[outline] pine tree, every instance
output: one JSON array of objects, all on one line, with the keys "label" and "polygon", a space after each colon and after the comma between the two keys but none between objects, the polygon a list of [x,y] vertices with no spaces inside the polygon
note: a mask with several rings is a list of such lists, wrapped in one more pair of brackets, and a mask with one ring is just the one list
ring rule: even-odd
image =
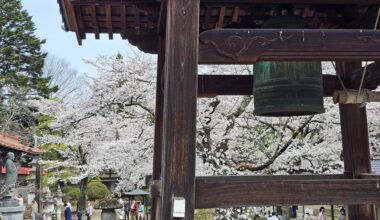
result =
[{"label": "pine tree", "polygon": [[46,85],[50,79],[41,77],[42,75],[42,70],[46,53],[41,52],[41,46],[46,40],[40,40],[34,35],[35,29],[34,24],[26,11],[22,9],[20,0],[0,0],[0,73],[3,87],[6,85],[29,88],[30,90],[38,93],[38,95],[47,96],[57,88],[50,88]]},{"label": "pine tree", "polygon": [[34,33],[36,30],[31,18],[26,11],[22,9],[21,0],[0,0],[0,123],[2,131],[7,130],[13,133],[22,134],[21,130],[28,128],[34,124],[35,120],[30,114],[30,109],[25,105],[25,101],[37,96],[48,97],[53,92],[58,88],[49,88],[48,83],[50,79],[42,76],[42,70],[46,53],[41,52],[41,45],[46,42],[37,38]]}]

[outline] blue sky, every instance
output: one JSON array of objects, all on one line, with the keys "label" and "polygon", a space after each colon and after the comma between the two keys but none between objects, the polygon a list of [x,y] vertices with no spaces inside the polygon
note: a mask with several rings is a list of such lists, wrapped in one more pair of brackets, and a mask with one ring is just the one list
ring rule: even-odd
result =
[{"label": "blue sky", "polygon": [[66,32],[60,28],[63,25],[57,0],[22,0],[22,5],[32,17],[37,29],[36,34],[39,38],[46,39],[46,43],[42,46],[44,51],[64,59],[70,63],[72,68],[76,69],[81,74],[85,73],[89,75],[95,75],[96,71],[93,67],[83,62],[83,59],[94,59],[99,54],[107,54],[111,55],[119,52],[123,55],[127,53],[128,48],[130,47],[127,41],[122,40],[118,34],[115,34],[113,40],[109,40],[107,34],[100,34],[100,40],[95,40],[94,34],[87,34],[86,40],[82,40],[82,46],[79,46],[74,32]]}]

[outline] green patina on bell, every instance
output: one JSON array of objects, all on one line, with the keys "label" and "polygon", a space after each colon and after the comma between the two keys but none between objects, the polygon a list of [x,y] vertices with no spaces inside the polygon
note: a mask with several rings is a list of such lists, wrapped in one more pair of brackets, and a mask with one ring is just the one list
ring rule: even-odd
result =
[{"label": "green patina on bell", "polygon": [[[296,116],[324,113],[323,100],[323,86],[321,62],[285,61],[275,61],[268,62],[257,62],[254,66],[254,103],[255,105],[254,114],[264,116]],[[303,18],[295,16],[277,16],[264,23],[262,28],[285,29],[291,29],[310,28],[309,25]]]}]

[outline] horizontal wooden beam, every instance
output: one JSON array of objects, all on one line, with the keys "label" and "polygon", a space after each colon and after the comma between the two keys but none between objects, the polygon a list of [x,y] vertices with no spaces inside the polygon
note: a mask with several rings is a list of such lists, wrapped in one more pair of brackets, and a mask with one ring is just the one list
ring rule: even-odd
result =
[{"label": "horizontal wooden beam", "polygon": [[327,175],[310,177],[304,175],[299,177],[290,176],[286,178],[283,176],[279,177],[271,176],[264,176],[258,177],[252,176],[241,179],[232,176],[226,177],[198,177],[196,180],[196,208],[239,207],[239,206],[286,205],[298,204],[307,205],[336,204],[373,204],[380,203],[380,189],[379,185],[380,179],[342,179],[342,175],[328,177]]},{"label": "horizontal wooden beam", "polygon": [[[115,5],[134,4],[159,4],[159,1],[155,0],[106,0],[107,4]],[[72,5],[82,5],[99,4],[103,4],[106,2],[103,0],[70,0]]]},{"label": "horizontal wooden beam", "polygon": [[359,178],[362,179],[380,179],[380,174],[364,173],[363,173],[359,175]]},{"label": "horizontal wooden beam", "polygon": [[361,5],[380,4],[380,0],[201,0],[201,3],[217,3],[221,4],[225,3],[246,4],[320,4],[332,4],[336,5],[338,4],[349,5],[347,4]]},{"label": "horizontal wooden beam", "polygon": [[[198,97],[214,97],[218,95],[253,95],[253,75],[198,75]],[[342,89],[337,77],[334,75],[323,75],[323,83],[324,87],[323,92],[325,97],[331,97],[334,91]]]},{"label": "horizontal wooden beam", "polygon": [[[338,4],[347,5],[351,4],[358,5],[363,5],[380,4],[380,0],[200,0],[201,4],[211,3],[226,4],[278,4],[282,3],[282,4],[286,3],[293,4],[326,4],[330,5],[332,4],[336,5]],[[164,2],[164,0],[108,0],[107,3],[116,4],[123,4],[127,3],[140,4],[155,3]],[[90,3],[104,4],[104,0],[71,0],[72,4],[92,4]]]},{"label": "horizontal wooden beam", "polygon": [[340,179],[344,179],[347,177],[343,174],[312,174],[300,175],[296,174],[298,175],[267,175],[233,176],[217,176],[197,177],[197,181],[203,182],[206,183],[224,183],[230,182],[228,183],[237,182],[243,182],[252,183],[266,181],[284,181],[307,180],[319,180]]},{"label": "horizontal wooden beam", "polygon": [[306,29],[286,29],[282,30],[276,29],[220,29],[206,31],[200,34],[200,45],[199,64],[251,64],[257,61],[270,60],[318,60],[322,61],[337,60],[380,60],[380,31],[366,30]]}]

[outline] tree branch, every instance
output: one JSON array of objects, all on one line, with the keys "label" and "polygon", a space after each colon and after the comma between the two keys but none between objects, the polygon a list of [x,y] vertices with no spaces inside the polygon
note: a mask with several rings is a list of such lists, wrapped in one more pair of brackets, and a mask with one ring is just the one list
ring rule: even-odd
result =
[{"label": "tree branch", "polygon": [[273,164],[276,159],[283,153],[284,153],[293,142],[293,141],[302,131],[310,122],[314,116],[315,115],[311,115],[293,134],[289,139],[281,148],[277,148],[274,154],[269,160],[262,164],[257,166],[256,167],[254,163],[245,161],[241,162],[233,160],[230,161],[232,162],[226,162],[226,165],[233,168],[238,170],[242,170],[257,171],[262,170],[268,167],[272,164]]}]

